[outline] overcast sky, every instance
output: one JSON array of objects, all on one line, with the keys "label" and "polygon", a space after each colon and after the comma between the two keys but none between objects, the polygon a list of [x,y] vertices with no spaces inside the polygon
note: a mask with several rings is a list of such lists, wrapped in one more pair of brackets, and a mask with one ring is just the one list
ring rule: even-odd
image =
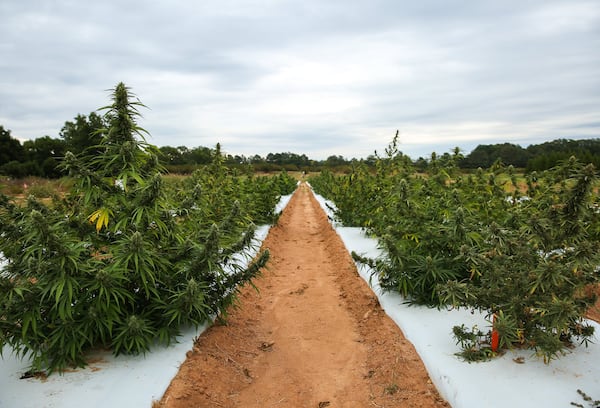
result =
[{"label": "overcast sky", "polygon": [[596,0],[248,0],[156,1],[4,0],[0,1],[0,124],[21,140],[45,136],[58,137],[61,127],[80,113],[86,115],[109,103],[109,91],[119,82],[125,82],[146,106],[139,124],[150,132],[149,142],[159,146],[213,146],[219,141],[226,153],[246,155],[291,152],[322,160],[331,155],[360,158],[384,149],[399,129],[401,150],[414,158],[447,152],[457,145],[467,153],[479,144],[511,142],[523,146],[561,138],[600,138],[600,1]]}]

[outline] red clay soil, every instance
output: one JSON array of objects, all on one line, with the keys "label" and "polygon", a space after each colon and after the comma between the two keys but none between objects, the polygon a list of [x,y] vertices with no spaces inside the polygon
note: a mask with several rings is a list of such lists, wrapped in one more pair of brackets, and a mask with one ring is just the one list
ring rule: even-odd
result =
[{"label": "red clay soil", "polygon": [[336,407],[449,407],[432,384],[420,358],[412,345],[383,311],[371,290],[358,274],[350,256],[307,186],[301,185],[262,245],[271,251],[269,266],[255,282],[259,292],[250,287],[243,288],[237,308],[230,311],[226,324],[215,324],[201,335],[160,402],[154,403],[155,407],[308,407],[313,408]]},{"label": "red clay soil", "polygon": [[600,285],[597,285],[595,289],[596,292],[598,296],[598,299],[594,306],[591,307],[588,311],[586,315],[587,318],[594,320],[599,323],[600,323]]}]

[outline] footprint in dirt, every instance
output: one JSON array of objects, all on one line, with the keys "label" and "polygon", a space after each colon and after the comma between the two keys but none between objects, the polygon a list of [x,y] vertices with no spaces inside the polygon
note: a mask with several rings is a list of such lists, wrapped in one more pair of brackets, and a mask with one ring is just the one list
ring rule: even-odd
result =
[{"label": "footprint in dirt", "polygon": [[272,351],[272,350],[274,343],[275,342],[271,342],[265,341],[261,343],[258,348],[262,351],[266,352],[268,351]]},{"label": "footprint in dirt", "polygon": [[302,286],[298,289],[294,291],[290,292],[290,294],[303,295],[306,289],[308,289],[309,286],[306,284],[302,284]]}]

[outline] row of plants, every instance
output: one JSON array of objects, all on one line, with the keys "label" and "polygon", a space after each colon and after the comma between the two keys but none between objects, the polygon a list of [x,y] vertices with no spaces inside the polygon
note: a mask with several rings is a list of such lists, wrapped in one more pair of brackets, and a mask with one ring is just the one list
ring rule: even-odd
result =
[{"label": "row of plants", "polygon": [[375,172],[359,166],[346,176],[324,172],[309,180],[315,190],[335,203],[339,219],[347,225],[364,227],[378,239],[387,256],[374,260],[353,253],[354,259],[368,265],[376,271],[383,288],[400,292],[409,302],[440,307],[468,307],[486,312],[494,329],[485,333],[476,328],[454,327],[454,337],[463,347],[462,356],[470,360],[488,358],[496,353],[496,345],[492,346],[492,331],[499,337],[498,350],[514,347],[532,348],[547,361],[560,355],[574,341],[590,342],[594,329],[582,318],[596,300],[595,286],[600,282],[600,217],[597,190],[597,173],[593,165],[583,165],[573,158],[550,170],[518,177],[511,167],[507,168],[498,163],[486,170],[479,169],[473,174],[462,174],[455,164],[461,158],[458,150],[442,166],[433,154],[425,173],[416,174],[409,159],[400,152],[395,138],[382,157],[378,158]]},{"label": "row of plants", "polygon": [[72,190],[42,201],[30,194],[25,201],[17,202],[5,195],[0,195],[0,251],[5,265],[0,270],[0,351],[7,345],[18,355],[32,358],[31,371],[62,371],[68,367],[85,365],[85,352],[95,348],[110,348],[116,355],[145,353],[155,345],[175,341],[181,330],[224,315],[234,300],[240,286],[251,281],[268,261],[269,253],[265,250],[251,260],[240,258],[251,248],[255,225],[274,221],[273,209],[280,196],[294,191],[297,182],[285,174],[262,178],[239,175],[226,168],[218,148],[211,164],[184,179],[166,178],[157,157],[157,148],[145,142],[146,131],[137,124],[141,103],[133,101],[134,94],[121,82],[113,90],[111,104],[103,109],[107,127],[100,130],[101,142],[92,152],[66,153],[62,165],[72,179]]}]

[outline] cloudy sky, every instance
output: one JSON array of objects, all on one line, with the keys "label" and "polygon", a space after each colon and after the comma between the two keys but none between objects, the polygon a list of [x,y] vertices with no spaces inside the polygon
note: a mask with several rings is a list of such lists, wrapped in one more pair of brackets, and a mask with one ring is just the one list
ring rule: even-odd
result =
[{"label": "cloudy sky", "polygon": [[511,142],[524,146],[560,138],[600,138],[600,0],[247,0],[157,1],[1,0],[0,7],[0,124],[21,140],[45,136],[58,137],[63,124],[80,113],[86,115],[109,103],[109,90],[122,80],[147,107],[139,124],[150,132],[149,142],[159,146],[213,146],[219,141],[227,153],[248,155],[282,152],[303,153],[316,160],[330,156],[365,157],[377,150],[381,153],[399,129],[401,150],[414,158],[449,151],[457,145],[467,153],[479,144]]}]

